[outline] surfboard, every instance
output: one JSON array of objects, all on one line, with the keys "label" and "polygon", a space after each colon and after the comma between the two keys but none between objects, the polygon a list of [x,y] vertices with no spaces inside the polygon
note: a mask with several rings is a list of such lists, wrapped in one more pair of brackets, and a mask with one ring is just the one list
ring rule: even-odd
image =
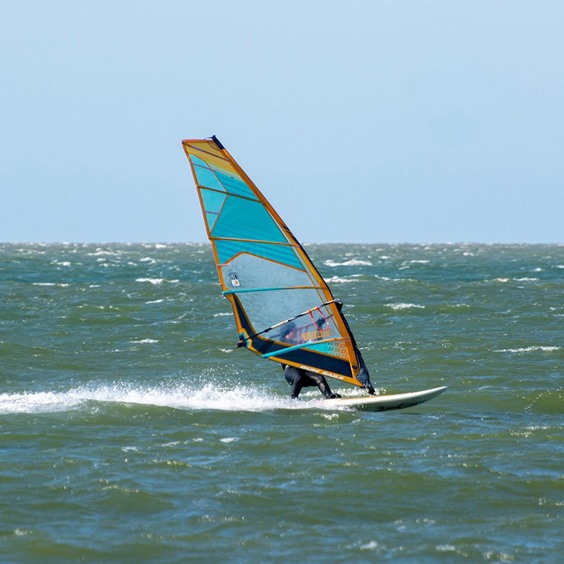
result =
[{"label": "surfboard", "polygon": [[350,408],[357,410],[377,412],[382,411],[402,409],[412,407],[430,400],[443,393],[448,388],[445,386],[436,388],[406,393],[376,396],[349,397],[333,399],[322,400],[323,407]]}]

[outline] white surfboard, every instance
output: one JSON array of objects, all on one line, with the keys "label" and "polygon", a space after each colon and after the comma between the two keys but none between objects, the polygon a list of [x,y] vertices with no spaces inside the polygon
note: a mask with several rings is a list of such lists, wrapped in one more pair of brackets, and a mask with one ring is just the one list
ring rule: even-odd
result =
[{"label": "white surfboard", "polygon": [[382,411],[408,408],[428,401],[443,393],[447,389],[446,385],[441,387],[413,392],[389,395],[354,397],[321,400],[324,407],[344,408],[343,407],[366,411]]}]

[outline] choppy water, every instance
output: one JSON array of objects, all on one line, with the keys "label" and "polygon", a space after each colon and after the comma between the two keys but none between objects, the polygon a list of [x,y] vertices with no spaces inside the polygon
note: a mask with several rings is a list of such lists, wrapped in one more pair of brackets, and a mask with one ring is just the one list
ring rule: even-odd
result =
[{"label": "choppy water", "polygon": [[291,402],[280,368],[235,347],[236,338],[227,301],[220,297],[210,250],[206,245],[0,245],[0,560],[4,562],[117,561],[181,562],[185,561],[366,562],[385,560],[430,561],[558,562],[564,550],[564,406],[562,390],[564,347],[564,246],[494,246],[326,245],[307,248],[344,306],[377,388],[396,393],[448,384],[448,392],[427,404],[401,412],[371,413],[323,410],[316,391],[307,391],[299,403]]}]

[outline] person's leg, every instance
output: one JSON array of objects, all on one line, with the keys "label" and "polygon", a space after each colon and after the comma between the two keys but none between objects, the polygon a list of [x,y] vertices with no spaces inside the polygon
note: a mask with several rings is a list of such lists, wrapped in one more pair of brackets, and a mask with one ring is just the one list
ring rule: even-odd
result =
[{"label": "person's leg", "polygon": [[328,383],[324,376],[311,372],[307,372],[307,376],[316,384],[322,394],[327,398],[338,398],[341,396],[333,393],[330,388]]},{"label": "person's leg", "polygon": [[284,370],[284,374],[287,381],[292,387],[291,394],[291,399],[296,399],[298,398],[302,388],[304,385],[303,371],[300,370],[292,366],[286,366]]}]

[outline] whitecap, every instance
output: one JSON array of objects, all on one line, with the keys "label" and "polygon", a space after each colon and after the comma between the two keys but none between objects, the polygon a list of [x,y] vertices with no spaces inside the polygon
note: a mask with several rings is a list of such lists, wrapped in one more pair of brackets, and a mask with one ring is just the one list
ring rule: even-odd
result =
[{"label": "whitecap", "polygon": [[373,550],[377,549],[379,545],[378,544],[376,541],[371,541],[367,543],[360,546],[360,550],[364,551],[369,550]]},{"label": "whitecap", "polygon": [[95,252],[87,253],[87,256],[119,256],[121,252],[117,251],[111,251],[100,249],[96,249],[96,251]]},{"label": "whitecap", "polygon": [[372,263],[369,261],[357,259],[351,259],[347,261],[341,262],[337,262],[330,259],[324,262],[325,265],[330,267],[347,266],[372,266]]},{"label": "whitecap", "polygon": [[442,545],[437,545],[436,548],[438,551],[445,552],[451,552],[456,551],[456,547],[452,545],[448,544],[440,544]]},{"label": "whitecap", "polygon": [[149,283],[154,285],[158,285],[165,281],[165,279],[163,278],[139,278],[135,280],[136,282],[145,283]]},{"label": "whitecap", "polygon": [[355,281],[349,278],[346,278],[335,276],[332,277],[327,279],[327,282],[334,283],[348,283],[353,282]]},{"label": "whitecap", "polygon": [[396,304],[385,304],[385,307],[388,307],[396,311],[408,309],[425,309],[425,306],[423,305],[414,304],[410,303],[398,303]]},{"label": "whitecap", "polygon": [[520,353],[535,352],[539,351],[544,352],[553,352],[557,351],[562,348],[558,346],[530,346],[528,347],[519,348],[513,349],[501,349],[493,351],[499,353]]}]

